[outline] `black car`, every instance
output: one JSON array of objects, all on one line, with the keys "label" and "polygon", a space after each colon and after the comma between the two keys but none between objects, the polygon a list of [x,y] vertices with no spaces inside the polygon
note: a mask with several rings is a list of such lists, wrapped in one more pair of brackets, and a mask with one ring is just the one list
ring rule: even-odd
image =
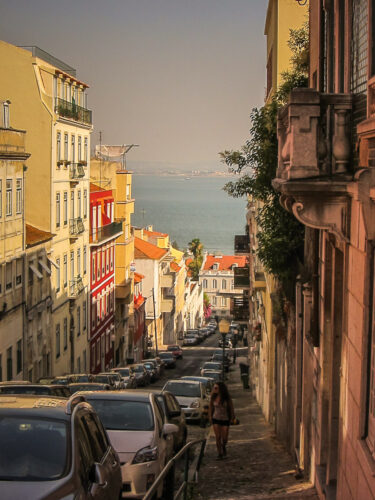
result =
[{"label": "black car", "polygon": [[172,353],[170,352],[159,352],[159,356],[165,364],[166,368],[175,368],[176,366],[176,360]]},{"label": "black car", "polygon": [[71,395],[69,389],[65,385],[61,385],[53,384],[55,385],[31,384],[0,384],[0,394],[11,394],[13,395],[18,394],[41,395],[47,395],[52,396],[65,397],[69,398]]},{"label": "black car", "polygon": [[54,396],[16,395],[11,398],[5,395],[0,395],[0,432],[1,454],[0,481],[1,500],[13,500],[23,498],[30,500],[38,500],[42,498],[67,499],[75,498],[96,500],[107,499],[118,499],[122,491],[120,461],[99,418],[91,406],[79,395],[67,399]]}]

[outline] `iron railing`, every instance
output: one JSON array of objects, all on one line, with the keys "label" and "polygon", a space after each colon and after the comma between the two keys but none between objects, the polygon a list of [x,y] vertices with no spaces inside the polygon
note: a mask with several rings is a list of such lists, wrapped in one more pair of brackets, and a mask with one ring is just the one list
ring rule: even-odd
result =
[{"label": "iron railing", "polygon": [[234,269],[233,267],[234,275],[234,289],[239,289],[248,288],[250,285],[250,281],[249,268],[247,267],[235,267]]},{"label": "iron railing", "polygon": [[70,297],[76,297],[83,291],[84,287],[83,281],[81,276],[79,274],[77,277],[72,280],[70,280],[69,287],[69,292]]},{"label": "iron railing", "polygon": [[60,98],[55,98],[55,111],[59,116],[90,125],[92,124],[92,111],[82,107],[78,105],[73,102],[70,102]]},{"label": "iron railing", "polygon": [[122,222],[113,222],[104,226],[91,230],[90,237],[90,243],[98,243],[112,237],[120,235],[122,232]]},{"label": "iron railing", "polygon": [[235,235],[234,242],[234,250],[236,255],[247,255],[250,253],[249,240],[249,236],[250,235],[247,234],[243,235]]},{"label": "iron railing", "polygon": [[74,218],[69,220],[69,231],[70,235],[76,236],[83,233],[85,229],[83,221],[81,217],[77,218]]},{"label": "iron railing", "polygon": [[[177,500],[183,493],[183,500],[187,500],[188,488],[189,484],[197,481],[197,476],[204,453],[206,443],[206,439],[197,439],[187,443],[165,466],[143,498],[143,500],[151,500],[159,488],[162,481],[166,480],[167,483],[163,497],[164,500]],[[183,457],[185,458],[184,472],[184,480],[178,489],[175,494],[174,479],[174,468],[179,459]],[[190,449],[199,444],[201,445],[199,453],[191,462],[192,467],[190,467]]]},{"label": "iron railing", "polygon": [[70,166],[69,172],[69,176],[71,180],[78,180],[84,177],[85,176],[85,172],[83,166],[79,163],[71,163]]}]

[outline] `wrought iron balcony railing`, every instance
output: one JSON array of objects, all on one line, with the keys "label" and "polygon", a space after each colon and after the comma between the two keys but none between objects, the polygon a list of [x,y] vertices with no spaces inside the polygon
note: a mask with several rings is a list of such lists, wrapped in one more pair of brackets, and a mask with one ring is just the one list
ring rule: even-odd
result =
[{"label": "wrought iron balcony railing", "polygon": [[75,121],[89,125],[92,125],[92,111],[77,105],[73,102],[70,102],[60,98],[55,98],[55,112],[61,117],[67,118]]},{"label": "wrought iron balcony railing", "polygon": [[84,224],[82,218],[78,217],[80,218],[74,218],[69,220],[69,231],[70,235],[76,236],[83,233],[85,230]]},{"label": "wrought iron balcony railing", "polygon": [[90,243],[94,244],[98,242],[98,244],[107,239],[116,237],[122,234],[122,222],[113,222],[106,225],[92,230],[90,234]]},{"label": "wrought iron balcony railing", "polygon": [[81,276],[79,274],[78,276],[69,282],[69,295],[74,298],[76,297],[83,291],[84,287],[83,281]]},{"label": "wrought iron balcony railing", "polygon": [[236,255],[248,255],[250,251],[249,242],[249,236],[250,235],[247,234],[243,235],[235,235],[234,244],[234,250]]},{"label": "wrought iron balcony railing", "polygon": [[85,176],[85,172],[83,166],[79,163],[71,163],[70,166],[69,172],[69,176],[71,180],[78,180],[84,177]]},{"label": "wrought iron balcony railing", "polygon": [[231,301],[230,313],[234,320],[241,321],[248,321],[249,317],[249,304],[248,299],[243,296],[239,297],[234,297]]},{"label": "wrought iron balcony railing", "polygon": [[238,268],[234,268],[234,289],[240,289],[249,288],[250,284],[249,268],[247,267],[236,267]]}]

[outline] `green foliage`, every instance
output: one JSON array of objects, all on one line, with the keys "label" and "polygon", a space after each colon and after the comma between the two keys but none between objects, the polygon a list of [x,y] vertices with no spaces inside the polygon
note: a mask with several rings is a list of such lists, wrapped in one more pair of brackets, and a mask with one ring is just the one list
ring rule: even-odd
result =
[{"label": "green foliage", "polygon": [[193,254],[193,258],[192,262],[188,266],[188,267],[192,274],[192,279],[197,282],[199,278],[199,274],[203,261],[203,245],[198,238],[194,238],[189,244],[189,251]]},{"label": "green foliage", "polygon": [[284,210],[279,203],[279,194],[272,186],[272,181],[276,176],[276,172],[278,160],[277,117],[278,109],[287,102],[288,95],[293,88],[307,86],[308,52],[308,30],[306,24],[302,29],[290,30],[289,46],[292,51],[291,70],[282,74],[282,83],[275,94],[271,102],[260,108],[253,109],[250,116],[251,120],[250,138],[239,151],[229,150],[220,153],[222,160],[228,167],[231,172],[242,175],[237,181],[227,183],[223,189],[232,197],[241,197],[250,195],[255,199],[262,202],[256,218],[259,229],[257,254],[266,270],[276,276],[281,281],[285,292],[291,289],[290,285],[294,280],[303,257],[304,227],[289,213]]}]

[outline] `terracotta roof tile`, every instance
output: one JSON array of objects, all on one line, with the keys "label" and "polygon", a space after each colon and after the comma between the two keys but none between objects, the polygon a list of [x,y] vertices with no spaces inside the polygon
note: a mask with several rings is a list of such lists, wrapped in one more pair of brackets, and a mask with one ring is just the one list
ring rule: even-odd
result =
[{"label": "terracotta roof tile", "polygon": [[163,233],[154,231],[144,230],[144,234],[148,236],[161,237],[167,237],[168,235],[167,233]]},{"label": "terracotta roof tile", "polygon": [[212,269],[215,263],[219,264],[218,270],[222,271],[225,270],[229,270],[232,268],[233,264],[237,264],[238,267],[245,267],[248,263],[248,256],[221,256],[207,255],[206,259],[205,264],[202,270],[208,270]]},{"label": "terracotta roof tile", "polygon": [[135,252],[134,254],[135,258],[144,259],[148,258],[149,259],[159,260],[160,259],[167,254],[168,250],[160,248],[150,243],[139,238],[135,237],[134,242],[134,248]]},{"label": "terracotta roof tile", "polygon": [[55,235],[52,233],[41,230],[29,224],[26,224],[26,247],[28,248],[48,241],[52,239]]}]

